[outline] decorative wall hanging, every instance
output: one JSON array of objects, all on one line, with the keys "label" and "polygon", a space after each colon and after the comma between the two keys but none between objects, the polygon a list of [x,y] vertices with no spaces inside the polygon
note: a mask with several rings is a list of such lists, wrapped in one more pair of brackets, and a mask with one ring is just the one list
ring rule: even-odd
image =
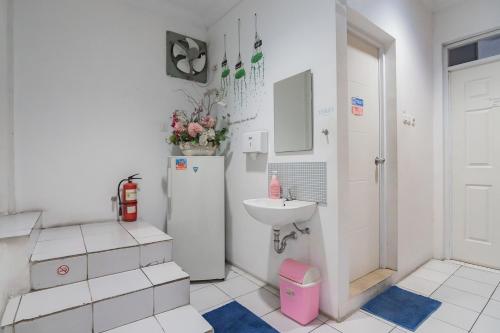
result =
[{"label": "decorative wall hanging", "polygon": [[258,33],[257,26],[257,13],[254,14],[255,33],[254,50],[253,54],[251,58],[251,65],[250,82],[253,83],[254,88],[256,89],[258,84],[264,85],[264,57],[262,49],[262,41]]},{"label": "decorative wall hanging", "polygon": [[230,71],[230,69],[228,65],[227,57],[226,34],[224,34],[224,55],[223,60],[221,64],[221,71],[222,69],[221,76],[221,92],[225,98],[227,96],[227,92],[231,82]]},{"label": "decorative wall hanging", "polygon": [[207,82],[207,44],[202,41],[183,35],[171,31],[167,31],[167,75],[178,78],[205,83]]},{"label": "decorative wall hanging", "polygon": [[238,103],[241,107],[244,99],[244,95],[246,88],[246,73],[243,62],[241,56],[241,40],[240,27],[241,23],[238,17],[238,60],[235,66],[235,72],[234,79],[235,77],[234,86],[234,91],[236,99],[240,103]]}]

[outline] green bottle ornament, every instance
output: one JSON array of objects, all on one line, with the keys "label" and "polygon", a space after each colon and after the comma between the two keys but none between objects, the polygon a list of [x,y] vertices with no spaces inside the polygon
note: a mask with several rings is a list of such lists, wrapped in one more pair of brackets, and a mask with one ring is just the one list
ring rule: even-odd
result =
[{"label": "green bottle ornament", "polygon": [[238,17],[238,57],[237,62],[235,66],[234,83],[234,94],[237,101],[237,105],[242,108],[246,102],[246,90],[247,86],[246,81],[246,73],[243,62],[241,56],[241,22]]},{"label": "green bottle ornament", "polygon": [[259,82],[263,85],[264,81],[264,57],[262,49],[262,41],[258,33],[257,24],[257,13],[255,13],[254,16],[255,38],[254,41],[254,50],[253,54],[251,58],[251,75],[250,79],[254,84],[256,90]]},{"label": "green bottle ornament", "polygon": [[227,55],[226,38],[226,34],[224,34],[224,56],[221,65],[222,72],[221,75],[221,89],[223,93],[224,97],[225,96],[227,95],[227,91],[230,85],[230,69],[228,66]]},{"label": "green bottle ornament", "polygon": [[241,22],[239,18],[238,19],[238,49],[239,51],[238,56],[238,60],[235,66],[235,79],[238,80],[243,78],[246,76],[246,72],[242,61],[241,54],[241,43],[240,28]]}]

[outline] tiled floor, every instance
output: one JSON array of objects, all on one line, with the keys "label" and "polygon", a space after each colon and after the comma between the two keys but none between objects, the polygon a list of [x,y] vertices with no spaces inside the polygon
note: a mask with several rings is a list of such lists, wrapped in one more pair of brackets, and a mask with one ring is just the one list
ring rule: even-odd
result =
[{"label": "tiled floor", "polygon": [[[397,285],[402,288],[440,300],[443,305],[415,332],[420,333],[500,333],[500,271],[449,260],[445,261],[431,260]],[[279,310],[279,294],[277,290],[236,267],[228,266],[226,281],[215,283],[191,283],[191,304],[202,314],[235,300],[253,312],[280,332],[285,333],[304,333],[308,332],[321,333],[404,333],[410,332],[361,310],[340,323],[330,320],[321,315],[310,324],[304,327],[281,314]]]}]

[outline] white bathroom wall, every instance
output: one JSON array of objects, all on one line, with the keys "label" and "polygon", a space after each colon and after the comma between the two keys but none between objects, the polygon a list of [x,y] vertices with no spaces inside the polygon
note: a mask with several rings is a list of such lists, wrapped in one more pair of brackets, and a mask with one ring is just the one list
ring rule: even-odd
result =
[{"label": "white bathroom wall", "polygon": [[122,178],[137,172],[141,173],[139,200],[139,216],[163,228],[165,220],[166,203],[165,188],[166,161],[171,149],[164,139],[169,135],[170,115],[174,109],[187,106],[184,97],[173,90],[194,87],[188,81],[166,77],[166,30],[171,30],[202,39],[206,38],[206,28],[198,24],[198,18],[190,15],[164,1],[150,0],[85,0],[16,0],[14,10],[15,65],[14,70],[16,200],[18,210],[39,208],[44,210],[44,226],[67,223],[115,218],[110,197],[115,194],[117,182]]},{"label": "white bathroom wall", "polygon": [[[321,307],[326,313],[334,315],[336,311],[334,298],[329,295],[336,295],[336,235],[336,223],[335,114],[334,110],[336,89],[335,63],[335,3],[328,0],[309,1],[305,0],[285,1],[245,0],[209,29],[209,53],[212,63],[220,66],[224,51],[223,35],[227,34],[227,52],[229,64],[233,75],[238,52],[237,33],[237,18],[241,18],[241,51],[248,73],[250,73],[250,58],[253,50],[254,32],[254,12],[258,13],[258,29],[262,39],[265,62],[265,86],[254,93],[254,85],[248,80],[248,102],[242,106],[235,102],[232,87],[228,99],[232,122],[257,115],[257,119],[231,126],[230,148],[226,158],[226,218],[227,230],[226,251],[228,260],[264,280],[276,285],[278,281],[278,271],[281,261],[287,257],[309,262],[320,267],[323,277]],[[256,221],[247,214],[241,200],[267,196],[267,162],[327,161],[328,205],[319,207],[318,212],[308,224],[312,231],[311,236],[300,236],[298,240],[290,240],[285,252],[279,256],[273,251],[272,229]],[[274,153],[273,134],[273,83],[308,69],[312,70],[314,91],[314,151],[279,154]],[[267,130],[269,134],[269,154],[252,161],[242,153],[241,140],[243,133],[254,130]],[[331,134],[327,138],[320,132],[324,128],[328,128]],[[289,232],[291,228],[282,228],[282,236]],[[214,82],[218,85],[220,70]]]},{"label": "white bathroom wall", "polygon": [[435,13],[433,18],[434,24],[433,50],[434,58],[434,101],[433,105],[434,113],[434,172],[435,176],[434,185],[434,195],[435,199],[434,216],[435,225],[434,236],[434,256],[441,258],[445,256],[444,229],[444,185],[444,146],[443,97],[447,92],[443,91],[443,44],[456,41],[494,29],[500,28],[500,0],[466,0],[453,7]]},{"label": "white bathroom wall", "polygon": [[[230,261],[269,282],[276,284],[279,265],[284,258],[290,257],[308,261],[320,267],[324,278],[321,305],[322,311],[334,317],[344,314],[339,298],[339,289],[349,287],[339,277],[338,266],[339,258],[348,254],[338,246],[336,143],[336,112],[332,109],[336,102],[335,19],[335,4],[331,1],[250,1],[246,0],[236,7],[209,29],[210,53],[214,62],[220,63],[223,53],[223,33],[228,35],[228,56],[231,67],[235,65],[237,53],[236,21],[239,16],[242,20],[242,54],[247,67],[252,50],[253,32],[253,12],[259,12],[259,31],[263,40],[266,67],[265,86],[256,98],[251,98],[247,107],[229,107],[234,121],[258,114],[257,119],[233,126],[227,165],[227,254]],[[397,279],[402,277],[432,257],[433,232],[432,209],[433,150],[432,141],[433,118],[432,113],[432,15],[419,2],[411,0],[385,0],[381,1],[353,0],[346,3],[365,16],[396,39],[398,113],[406,112],[416,117],[416,127],[407,127],[398,122],[398,271]],[[318,208],[319,212],[309,224],[314,234],[290,242],[284,254],[278,255],[272,251],[272,230],[248,217],[241,203],[242,199],[267,196],[267,162],[312,161],[328,161],[328,206]],[[314,77],[314,150],[310,152],[286,154],[275,154],[273,148],[273,115],[272,84],[277,81],[311,67]],[[270,154],[254,162],[241,154],[240,139],[243,132],[263,129],[270,132]],[[321,133],[322,128],[329,129],[331,135],[327,138]]]},{"label": "white bathroom wall", "polygon": [[12,47],[11,18],[11,0],[0,0],[0,214],[4,214],[14,209],[13,190],[13,142],[12,137],[13,117],[11,103],[12,73],[11,69],[12,59],[11,55]]}]

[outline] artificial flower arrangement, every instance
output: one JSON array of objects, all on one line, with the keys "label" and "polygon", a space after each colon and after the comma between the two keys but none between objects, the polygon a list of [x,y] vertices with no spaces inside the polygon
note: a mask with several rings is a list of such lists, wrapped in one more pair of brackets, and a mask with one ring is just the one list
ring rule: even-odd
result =
[{"label": "artificial flower arrangement", "polygon": [[212,114],[216,105],[224,103],[217,89],[211,89],[206,91],[199,102],[184,90],[179,90],[184,93],[188,100],[194,106],[194,111],[188,115],[185,111],[177,110],[173,112],[171,126],[173,131],[168,140],[171,144],[178,145],[185,155],[214,155],[216,150],[222,142],[226,139],[227,127],[218,126],[218,120],[217,116]]}]

